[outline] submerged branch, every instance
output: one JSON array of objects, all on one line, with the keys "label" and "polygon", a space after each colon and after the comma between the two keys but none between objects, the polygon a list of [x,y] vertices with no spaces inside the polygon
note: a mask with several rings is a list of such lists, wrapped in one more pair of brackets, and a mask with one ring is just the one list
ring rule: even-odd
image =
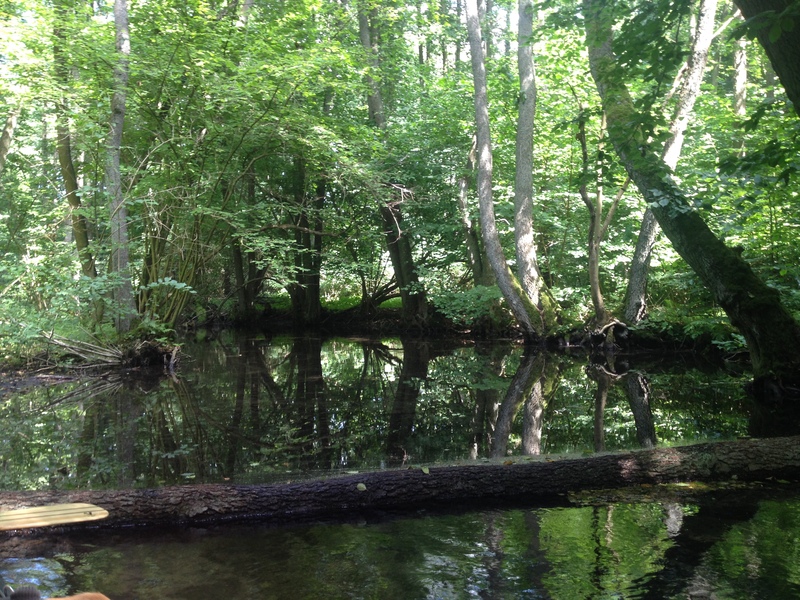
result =
[{"label": "submerged branch", "polygon": [[51,332],[42,334],[42,338],[49,344],[60,348],[68,353],[80,358],[87,363],[83,367],[92,368],[100,366],[145,367],[163,365],[170,373],[174,373],[178,358],[179,346],[167,347],[160,343],[148,340],[135,341],[128,346],[104,345],[64,338]]}]

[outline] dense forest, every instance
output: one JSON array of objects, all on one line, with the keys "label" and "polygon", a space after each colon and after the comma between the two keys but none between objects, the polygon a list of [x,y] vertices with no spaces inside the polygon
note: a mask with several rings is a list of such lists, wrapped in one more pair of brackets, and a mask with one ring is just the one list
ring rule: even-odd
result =
[{"label": "dense forest", "polygon": [[296,327],[379,321],[390,314],[407,329],[518,336],[531,343],[562,338],[578,330],[698,340],[729,354],[749,350],[755,376],[784,386],[800,372],[800,266],[796,100],[800,3],[783,0],[570,1],[448,0],[428,1],[323,0],[113,0],[0,0],[0,359],[1,364],[21,361],[40,351],[48,338],[66,345],[170,338],[178,328],[217,323],[265,323],[288,314]]}]

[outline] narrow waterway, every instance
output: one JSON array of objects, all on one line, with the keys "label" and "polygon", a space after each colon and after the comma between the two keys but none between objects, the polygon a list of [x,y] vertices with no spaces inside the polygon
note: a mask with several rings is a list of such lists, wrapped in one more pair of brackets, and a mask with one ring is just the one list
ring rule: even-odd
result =
[{"label": "narrow waterway", "polygon": [[[450,464],[518,454],[578,454],[736,438],[753,434],[761,425],[742,387],[748,376],[735,365],[711,365],[696,357],[619,357],[597,362],[582,356],[528,354],[510,344],[475,345],[443,340],[276,338],[222,334],[212,339],[201,336],[185,341],[177,373],[109,373],[6,397],[0,403],[4,435],[0,441],[0,490],[146,487],[195,482],[265,482],[408,465]],[[254,523],[172,531],[111,531],[19,541],[0,550],[0,575],[11,584],[33,583],[49,596],[96,589],[116,600],[155,598],[185,599],[223,595],[238,598],[565,598],[645,597],[800,598],[800,497],[789,483],[780,482],[777,490],[705,493],[681,503],[642,498],[576,501],[569,507],[536,506],[385,518],[356,516],[348,523],[312,523],[283,527]]]}]

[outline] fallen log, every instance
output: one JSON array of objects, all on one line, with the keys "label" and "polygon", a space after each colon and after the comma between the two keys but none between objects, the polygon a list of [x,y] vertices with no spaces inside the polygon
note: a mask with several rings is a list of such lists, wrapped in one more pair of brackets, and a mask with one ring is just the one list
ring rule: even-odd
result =
[{"label": "fallen log", "polygon": [[197,525],[251,519],[283,523],[321,518],[349,518],[366,511],[401,511],[502,502],[544,503],[567,493],[585,490],[617,488],[635,485],[699,481],[790,479],[800,478],[800,436],[768,439],[750,439],[578,457],[515,457],[501,462],[367,472],[314,480],[262,485],[210,484],[175,486],[153,489],[5,492],[0,499],[0,510],[67,502],[85,502],[97,505],[109,511],[109,518],[94,523],[68,526],[99,528],[145,525]]}]

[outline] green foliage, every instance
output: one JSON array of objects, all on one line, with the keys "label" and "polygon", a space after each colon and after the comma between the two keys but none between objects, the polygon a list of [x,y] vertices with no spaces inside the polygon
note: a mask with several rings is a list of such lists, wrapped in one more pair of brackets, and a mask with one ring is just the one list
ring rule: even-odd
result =
[{"label": "green foliage", "polygon": [[492,307],[502,299],[502,294],[497,286],[476,286],[466,291],[460,292],[445,293],[434,296],[431,299],[439,312],[459,327],[470,327],[492,317]]},{"label": "green foliage", "polygon": [[[473,134],[472,83],[463,44],[465,33],[453,6],[380,5],[375,12],[375,26],[381,29],[377,70],[360,44],[355,6],[307,1],[254,5],[246,15],[200,0],[185,4],[162,0],[131,6],[131,82],[123,145],[124,183],[131,236],[130,255],[142,334],[162,336],[197,314],[239,313],[238,276],[251,283],[252,301],[303,285],[304,278],[319,271],[324,300],[331,307],[386,297],[393,275],[378,210],[393,189],[404,188],[402,232],[410,241],[421,284],[439,311],[456,323],[467,324],[486,315],[496,298],[471,282],[457,198]],[[110,93],[113,29],[105,3],[62,13],[40,2],[29,2],[25,13],[9,9],[0,22],[0,120],[22,107],[0,183],[0,297],[5,355],[14,356],[26,347],[26,330],[103,331],[118,310],[109,300],[116,283],[108,274],[109,222],[103,183]],[[798,124],[780,89],[769,88],[767,60],[755,44],[748,46],[750,112],[744,121],[732,113],[733,38],[718,36],[676,177],[693,193],[692,204],[731,245],[738,245],[759,274],[783,292],[793,310],[800,311],[796,195]],[[586,181],[576,134],[577,122],[583,121],[608,199],[626,176],[601,141],[599,101],[588,73],[581,13],[574,3],[541,2],[532,42],[537,65],[537,113],[534,146],[535,238],[544,278],[564,307],[565,327],[583,322],[589,302],[585,247],[588,224],[578,187]],[[672,109],[666,93],[688,49],[691,2],[628,2],[608,8],[618,23],[615,47],[637,105],[636,128],[656,152]],[[485,18],[492,46],[487,62],[494,155],[495,206],[502,244],[512,259],[515,144],[518,88],[514,33],[505,26],[512,3],[498,2]],[[665,245],[659,245],[651,291],[651,314],[677,319],[676,329],[713,330],[715,338],[728,339],[707,319],[709,300]],[[620,306],[643,207],[635,191],[623,197],[601,252],[601,282],[608,306]],[[64,111],[86,219],[98,278],[80,279],[55,146],[55,107]],[[368,124],[366,72],[380,83],[388,125],[382,132]],[[790,29],[796,17],[792,10],[745,24],[749,36],[767,26],[772,37]],[[56,81],[51,67],[56,43],[73,77]],[[233,248],[242,251],[245,273],[235,273]],[[470,189],[467,215],[477,222],[477,209]],[[678,299],[688,307],[683,315],[670,313]],[[64,36],[52,36],[56,23]]]}]

